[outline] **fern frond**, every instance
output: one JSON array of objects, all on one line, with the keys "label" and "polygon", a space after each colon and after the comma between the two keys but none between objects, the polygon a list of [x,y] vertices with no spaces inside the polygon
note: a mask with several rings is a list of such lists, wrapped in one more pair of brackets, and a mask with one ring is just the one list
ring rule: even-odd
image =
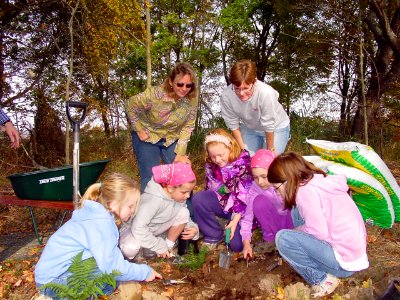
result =
[{"label": "fern frond", "polygon": [[188,268],[193,270],[201,268],[205,261],[206,257],[206,255],[208,251],[206,247],[202,247],[197,255],[194,251],[194,246],[190,243],[188,254],[184,256],[184,260],[180,263],[177,264],[178,268]]},{"label": "fern frond", "polygon": [[97,263],[93,257],[83,260],[82,261],[83,251],[71,259],[71,265],[68,270],[71,274],[67,279],[67,285],[55,283],[48,283],[40,287],[41,290],[48,288],[52,290],[56,294],[58,298],[64,298],[74,300],[98,299],[99,295],[103,296],[105,295],[102,289],[106,283],[116,289],[116,282],[115,278],[122,274],[117,270],[113,270],[110,274],[94,272],[97,268]]}]

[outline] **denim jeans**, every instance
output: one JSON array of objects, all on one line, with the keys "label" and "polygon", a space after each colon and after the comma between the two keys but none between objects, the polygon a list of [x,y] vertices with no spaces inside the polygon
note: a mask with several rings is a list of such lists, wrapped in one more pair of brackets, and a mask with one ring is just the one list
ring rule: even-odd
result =
[{"label": "denim jeans", "polygon": [[[44,295],[54,300],[68,300],[65,298],[58,298],[56,293],[51,289],[50,288],[46,288],[44,289],[39,291],[39,294]],[[67,285],[67,278],[71,276],[71,272],[67,271],[62,274],[53,280],[52,283],[55,283],[63,285]],[[108,284],[104,284],[102,288],[102,292],[103,291],[105,295],[109,295],[113,293],[115,289],[110,285]],[[101,273],[100,269],[96,268],[95,267],[94,274]],[[37,284],[37,288],[41,288],[42,284]],[[117,288],[119,284],[117,281]]]},{"label": "denim jeans", "polygon": [[[321,283],[326,277],[328,273],[338,277],[350,277],[354,272],[342,269],[335,257],[332,246],[328,243],[302,231],[283,229],[277,233],[275,241],[276,242],[276,246],[280,254],[310,285],[315,285]],[[297,208],[293,206],[292,211],[293,223],[295,227],[305,223],[301,218]]]},{"label": "denim jeans", "polygon": [[161,160],[166,164],[172,163],[175,159],[176,155],[174,151],[177,143],[177,141],[167,147],[165,145],[165,140],[164,138],[154,144],[147,142],[141,141],[135,131],[132,131],[132,143],[133,147],[137,160],[139,168],[140,182],[140,187],[142,194],[147,184],[150,180],[152,176],[152,167],[156,166],[161,164]]},{"label": "denim jeans", "polygon": [[[240,127],[242,138],[246,148],[249,152],[252,157],[258,149],[266,148],[266,133],[263,131],[256,131],[245,126],[245,125],[241,124]],[[274,132],[274,144],[275,150],[279,155],[285,151],[287,144],[290,139],[290,125],[286,127],[281,129],[276,129]]]}]

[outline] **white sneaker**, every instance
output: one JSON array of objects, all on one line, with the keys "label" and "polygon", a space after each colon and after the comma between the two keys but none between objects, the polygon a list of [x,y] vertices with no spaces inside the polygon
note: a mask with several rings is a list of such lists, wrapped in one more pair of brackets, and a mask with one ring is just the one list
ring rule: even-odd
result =
[{"label": "white sneaker", "polygon": [[330,274],[327,274],[327,276],[324,281],[317,285],[313,285],[311,288],[313,298],[320,297],[331,294],[336,288],[339,285],[340,281],[338,278]]}]

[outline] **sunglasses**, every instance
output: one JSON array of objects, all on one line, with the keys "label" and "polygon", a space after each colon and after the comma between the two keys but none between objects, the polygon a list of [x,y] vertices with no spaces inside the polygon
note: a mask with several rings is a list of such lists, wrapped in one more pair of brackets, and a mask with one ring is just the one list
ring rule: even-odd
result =
[{"label": "sunglasses", "polygon": [[190,89],[194,87],[194,83],[187,84],[181,83],[176,83],[176,86],[181,88],[182,87],[186,86],[184,87],[189,88],[190,88]]}]

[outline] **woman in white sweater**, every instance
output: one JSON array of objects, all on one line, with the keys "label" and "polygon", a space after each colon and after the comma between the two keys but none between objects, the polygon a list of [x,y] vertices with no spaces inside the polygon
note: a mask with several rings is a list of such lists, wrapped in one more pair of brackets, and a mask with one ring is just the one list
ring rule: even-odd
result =
[{"label": "woman in white sweater", "polygon": [[247,149],[252,156],[258,149],[265,148],[275,152],[279,154],[285,151],[286,146],[290,138],[290,120],[282,105],[278,102],[279,93],[270,86],[258,80],[256,76],[256,64],[250,60],[240,60],[234,64],[230,71],[230,80],[231,84],[224,89],[220,100],[223,119],[237,141],[242,149]]}]

